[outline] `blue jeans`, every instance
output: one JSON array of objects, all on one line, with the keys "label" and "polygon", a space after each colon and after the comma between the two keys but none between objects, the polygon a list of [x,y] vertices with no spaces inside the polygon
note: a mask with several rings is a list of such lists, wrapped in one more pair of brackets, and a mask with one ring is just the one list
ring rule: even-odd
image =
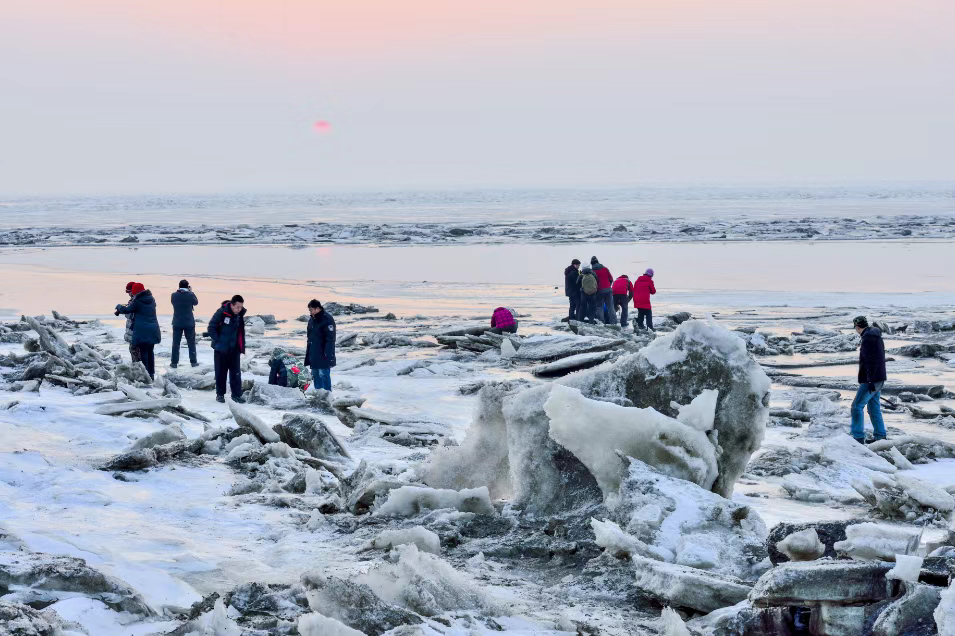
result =
[{"label": "blue jeans", "polygon": [[329,368],[322,368],[312,367],[312,375],[315,389],[324,389],[330,391],[332,390],[330,370]]},{"label": "blue jeans", "polygon": [[880,396],[883,382],[875,382],[875,392],[869,391],[867,384],[860,384],[856,395],[851,406],[851,435],[858,440],[865,440],[864,419],[863,409],[867,408],[876,439],[885,439],[886,433],[880,402]]},{"label": "blue jeans", "polygon": [[[613,294],[611,289],[607,289],[598,291],[597,298],[597,311],[598,317],[602,316],[604,324],[616,324],[616,313],[614,307]],[[602,315],[601,313],[602,306]]]}]

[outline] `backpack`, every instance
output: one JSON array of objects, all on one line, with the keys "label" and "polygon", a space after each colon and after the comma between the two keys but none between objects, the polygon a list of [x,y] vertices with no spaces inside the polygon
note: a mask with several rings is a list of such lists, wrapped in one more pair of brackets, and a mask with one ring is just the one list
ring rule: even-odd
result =
[{"label": "backpack", "polygon": [[598,284],[596,276],[592,273],[591,273],[581,275],[582,291],[587,295],[593,295],[597,293],[598,289]]},{"label": "backpack", "polygon": [[311,377],[308,369],[305,365],[301,364],[292,356],[287,354],[282,356],[278,360],[280,366],[278,370],[278,382],[282,386],[305,389],[311,381]]}]

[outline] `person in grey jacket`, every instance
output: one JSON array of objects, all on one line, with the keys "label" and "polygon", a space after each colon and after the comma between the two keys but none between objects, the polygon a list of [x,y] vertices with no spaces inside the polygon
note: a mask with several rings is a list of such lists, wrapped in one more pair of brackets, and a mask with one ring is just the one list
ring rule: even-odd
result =
[{"label": "person in grey jacket", "polygon": [[[133,329],[135,314],[129,312],[126,316],[124,339],[128,344],[132,364],[141,361],[139,347],[132,344]],[[133,297],[132,288],[135,282],[128,282],[125,289],[128,297],[127,305],[131,302]],[[120,312],[116,311],[114,314],[118,316]]]},{"label": "person in grey jacket", "polygon": [[173,340],[170,365],[172,369],[178,366],[182,336],[185,335],[189,353],[190,362],[192,367],[198,367],[196,347],[194,308],[199,303],[187,280],[183,279],[179,283],[179,289],[171,294],[171,300],[174,310],[172,323],[173,331]]}]

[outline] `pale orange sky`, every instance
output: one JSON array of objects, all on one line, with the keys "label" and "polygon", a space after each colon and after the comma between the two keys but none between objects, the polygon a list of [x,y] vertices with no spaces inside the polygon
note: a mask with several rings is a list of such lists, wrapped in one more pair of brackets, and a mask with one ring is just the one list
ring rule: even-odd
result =
[{"label": "pale orange sky", "polygon": [[[950,113],[955,111],[955,4],[947,0],[794,1],[500,0],[391,1],[107,0],[0,0],[0,139],[0,193],[121,192],[573,185],[621,185],[647,182],[804,181],[950,179],[955,172],[955,134]],[[312,123],[328,119],[332,133],[316,136]]]}]

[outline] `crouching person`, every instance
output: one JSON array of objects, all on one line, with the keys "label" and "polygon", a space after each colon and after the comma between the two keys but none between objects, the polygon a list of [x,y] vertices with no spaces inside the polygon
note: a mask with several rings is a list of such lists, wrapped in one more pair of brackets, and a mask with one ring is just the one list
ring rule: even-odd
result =
[{"label": "crouching person", "polygon": [[509,308],[499,307],[494,310],[492,315],[490,331],[497,334],[508,333],[517,333],[518,325],[515,312]]},{"label": "crouching person", "polygon": [[331,382],[330,369],[336,365],[335,347],[337,334],[334,318],[324,310],[321,304],[316,298],[307,303],[310,316],[307,329],[306,364],[311,367],[315,389],[332,390]]},{"label": "crouching person", "polygon": [[232,299],[223,302],[210,321],[208,331],[214,351],[214,360],[216,387],[216,398],[218,402],[224,402],[227,378],[232,398],[235,402],[244,403],[242,396],[242,382],[239,356],[245,352],[245,341],[244,318],[246,311],[243,297],[235,294]]},{"label": "crouching person", "polygon": [[304,364],[300,364],[296,358],[282,348],[275,348],[270,359],[270,367],[269,384],[295,388],[307,389],[310,383],[310,375],[307,368]]}]

